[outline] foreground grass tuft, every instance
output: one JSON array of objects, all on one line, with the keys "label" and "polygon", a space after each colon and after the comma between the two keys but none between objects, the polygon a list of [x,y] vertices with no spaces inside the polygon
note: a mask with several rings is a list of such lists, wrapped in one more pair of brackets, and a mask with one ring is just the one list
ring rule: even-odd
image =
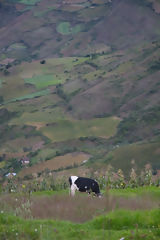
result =
[{"label": "foreground grass tuft", "polygon": [[159,221],[160,217],[160,211],[158,208],[157,210],[145,211],[125,211],[123,210],[115,211],[105,216],[101,216],[91,221],[84,224],[75,224],[68,222],[52,220],[27,220],[21,219],[17,217],[8,215],[1,212],[0,217],[0,239],[9,239],[7,240],[15,239],[19,240],[21,239],[28,240],[61,239],[100,239],[107,239],[114,240],[121,239],[123,236],[125,240],[134,239],[136,240],[143,239],[147,240],[152,239],[158,240],[160,237]]},{"label": "foreground grass tuft", "polygon": [[156,228],[156,229],[160,227],[160,210],[153,210],[147,211],[149,210],[141,211],[140,210],[134,211],[123,210],[125,209],[121,210],[118,210],[110,213],[105,216],[101,216],[92,221],[93,227],[96,229],[106,229],[116,230],[129,229],[133,229],[133,227],[141,228],[145,229],[146,228]]}]

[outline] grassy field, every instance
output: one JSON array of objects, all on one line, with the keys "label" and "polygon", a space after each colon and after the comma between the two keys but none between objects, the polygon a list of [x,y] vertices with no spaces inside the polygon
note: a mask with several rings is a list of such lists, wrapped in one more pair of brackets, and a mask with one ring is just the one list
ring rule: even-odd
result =
[{"label": "grassy field", "polygon": [[[159,217],[159,209],[154,211],[139,211],[135,212],[127,211],[118,211],[111,214],[106,217],[99,217],[99,219],[96,219],[91,222],[82,225],[78,224],[73,224],[69,222],[56,221],[52,220],[24,220],[20,218],[15,217],[2,214],[0,219],[1,229],[0,235],[1,239],[8,239],[10,240],[14,238],[18,240],[25,239],[40,239],[38,240],[47,239],[83,239],[90,239],[99,240],[106,239],[115,240],[123,238],[127,240],[133,239],[138,240],[144,239],[148,240],[152,239],[159,240],[160,235],[160,231],[158,227]],[[143,224],[140,224],[142,220]],[[139,221],[136,220],[139,219]]]},{"label": "grassy field", "polygon": [[49,89],[46,89],[44,90],[32,93],[25,95],[15,98],[10,99],[10,100],[4,102],[4,104],[6,104],[18,101],[22,101],[28,99],[32,99],[38,97],[44,96],[49,94],[50,93]]},{"label": "grassy field", "polygon": [[65,35],[71,34],[75,34],[79,32],[83,29],[83,25],[77,25],[73,27],[71,26],[69,22],[62,22],[58,24],[57,29],[58,32]]},{"label": "grassy field", "polygon": [[62,81],[60,77],[59,78],[59,79],[55,77],[53,76],[55,75],[36,75],[38,76],[34,76],[31,78],[26,78],[25,81],[27,83],[35,85],[37,89],[43,88],[47,86],[54,85],[61,83],[62,83]]},{"label": "grassy field", "polygon": [[42,0],[19,0],[16,2],[18,2],[28,5],[34,5]]},{"label": "grassy field", "polygon": [[46,127],[41,130],[43,134],[49,138],[54,142],[62,141],[66,140],[79,138],[82,137],[93,136],[97,136],[105,138],[108,138],[116,133],[116,128],[120,120],[113,117],[110,118],[103,118],[88,120],[76,120],[70,121],[66,120],[62,120],[50,126]]},{"label": "grassy field", "polygon": [[[84,194],[78,194],[73,198],[69,196],[67,192],[44,192],[33,194],[30,197],[25,194],[0,194],[0,205],[1,209],[0,214],[0,239],[6,239],[10,240],[14,238],[18,240],[22,239],[27,240],[71,239],[86,239],[99,240],[106,239],[115,240],[119,239],[132,240],[159,240],[160,236],[160,211],[158,207],[159,201],[159,197],[152,196],[153,192],[159,193],[159,189],[151,187],[146,189],[144,188],[136,189],[134,197],[132,194],[132,189],[127,189],[124,196],[123,190],[116,190],[106,193],[101,199],[90,197]],[[118,195],[114,194],[118,191]]]}]

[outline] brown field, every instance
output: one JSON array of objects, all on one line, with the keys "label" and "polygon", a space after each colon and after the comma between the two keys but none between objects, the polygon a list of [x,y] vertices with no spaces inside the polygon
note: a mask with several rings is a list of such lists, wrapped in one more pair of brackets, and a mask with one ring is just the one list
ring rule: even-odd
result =
[{"label": "brown field", "polygon": [[64,11],[72,12],[81,10],[83,7],[83,6],[76,4],[71,4],[73,5],[67,4],[62,7],[60,8]]},{"label": "brown field", "polygon": [[3,144],[2,148],[1,148],[5,153],[5,151],[8,152],[12,150],[12,151],[16,153],[17,152],[22,152],[22,150],[24,146],[30,148],[32,148],[37,144],[42,141],[40,137],[38,136],[34,137],[31,137],[27,139],[23,137],[20,137],[16,139],[10,140]]},{"label": "brown field", "polygon": [[28,152],[23,153],[25,152],[18,152],[14,153],[10,152],[0,152],[0,156],[5,155],[5,160],[7,160],[13,158],[20,158],[27,155]]},{"label": "brown field", "polygon": [[64,168],[68,166],[74,166],[74,164],[78,164],[78,165],[83,163],[83,161],[87,160],[91,157],[89,156],[91,155],[80,152],[81,153],[69,153],[63,156],[59,156],[54,158],[51,160],[46,161],[35,165],[31,167],[23,169],[19,174],[20,177],[31,174],[41,172],[46,169],[52,170],[56,170],[60,168]]}]

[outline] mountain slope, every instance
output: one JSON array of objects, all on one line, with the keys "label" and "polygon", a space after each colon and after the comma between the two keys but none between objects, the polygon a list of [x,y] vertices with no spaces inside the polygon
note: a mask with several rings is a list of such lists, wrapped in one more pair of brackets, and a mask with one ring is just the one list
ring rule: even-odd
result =
[{"label": "mountain slope", "polygon": [[[132,155],[140,169],[147,163],[151,163],[154,169],[159,169],[158,159],[159,155],[160,115],[159,101],[160,91],[159,83],[160,65],[160,16],[158,12],[159,1],[112,0],[90,1],[79,0],[75,1],[69,0],[64,1],[34,0],[1,1],[0,12],[3,17],[0,27],[0,130],[1,137],[0,142],[0,171],[3,177],[8,171],[19,171],[25,166],[21,166],[21,158],[26,155],[30,160],[30,166],[42,162],[50,160],[54,161],[55,157],[75,152],[75,166],[79,169],[83,167],[97,169],[105,169],[108,164],[113,164],[115,168],[122,166],[124,171],[128,172]],[[76,155],[82,152],[89,154],[92,158],[86,162],[80,164]],[[149,154],[144,154],[145,145],[149,150]],[[56,172],[62,170],[59,166],[55,168]],[[119,151],[113,151],[118,146]],[[131,156],[127,154],[131,151]]]},{"label": "mountain slope", "polygon": [[[115,0],[111,2],[106,0],[99,3],[92,1],[78,1],[76,4],[72,1],[52,1],[40,0],[42,1],[18,1],[10,2],[5,6],[0,8],[5,19],[0,30],[0,42],[1,54],[7,55],[9,57],[18,59],[35,58],[40,58],[56,56],[74,56],[88,54],[98,51],[106,51],[106,45],[118,49],[123,49],[127,47],[131,47],[137,45],[143,41],[148,42],[160,36],[159,27],[160,29],[159,16],[152,10],[151,6],[146,4],[147,1],[142,1],[123,0],[119,1]],[[24,48],[22,49],[18,44],[23,44]],[[7,14],[8,10],[12,12],[12,14]],[[17,45],[15,50],[13,43]],[[32,5],[26,5],[27,2]]]}]

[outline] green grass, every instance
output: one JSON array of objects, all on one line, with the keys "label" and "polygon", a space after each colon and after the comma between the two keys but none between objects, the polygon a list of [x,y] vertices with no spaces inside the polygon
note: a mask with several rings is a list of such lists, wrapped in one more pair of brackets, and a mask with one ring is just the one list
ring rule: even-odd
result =
[{"label": "green grass", "polygon": [[17,1],[26,5],[34,5],[42,0],[19,0]]},{"label": "green grass", "polygon": [[43,196],[41,197],[45,196],[60,195],[66,195],[67,194],[68,196],[68,188],[67,190],[63,190],[59,191],[60,190],[56,191],[52,191],[48,190],[49,191],[45,190],[47,191],[41,191],[33,192],[32,195],[35,196]]},{"label": "green grass", "polygon": [[33,98],[42,96],[46,95],[50,93],[50,91],[51,90],[48,89],[44,90],[37,92],[29,94],[19,97],[11,99],[3,103],[6,104],[14,102],[19,101],[20,101],[28,99],[32,99]]},{"label": "green grass", "polygon": [[57,32],[58,32],[64,35],[75,34],[79,32],[83,29],[83,25],[79,24],[78,24],[75,26],[73,28],[69,22],[62,22],[58,24],[57,27]]},{"label": "green grass", "polygon": [[0,56],[0,60],[3,60],[7,58],[8,57],[4,54],[1,54]]},{"label": "green grass", "polygon": [[[159,188],[151,187],[143,187],[145,188],[130,189],[122,189],[110,190],[109,198],[89,198],[81,193],[76,194],[75,198],[68,197],[68,190],[54,191],[45,191],[32,193],[29,199],[30,203],[26,205],[28,195],[24,193],[11,193],[6,196],[2,194],[0,195],[1,199],[0,224],[0,239],[5,239],[10,240],[14,239],[19,240],[32,240],[69,239],[104,240],[104,239],[115,240],[123,238],[126,240],[160,240],[160,209],[156,207],[151,209],[143,210],[143,207],[137,210],[128,210],[126,206],[122,208],[107,208],[115,198],[121,202],[125,201],[127,194],[129,202],[135,199],[134,205],[138,204],[139,197],[142,193],[143,197],[142,200],[147,200],[145,193],[148,192],[151,194],[159,191]],[[97,210],[99,209],[98,214],[93,214],[92,217],[80,221],[83,216],[87,216],[95,205]],[[17,217],[15,215],[17,207],[22,211],[19,216],[23,216],[23,218]],[[45,208],[44,212],[48,212],[44,219],[42,221],[43,213],[42,206],[46,207]],[[33,220],[32,214],[36,206],[38,211]],[[66,213],[64,217],[60,206],[65,209]],[[47,219],[46,216],[51,217],[50,213],[52,208],[52,220]],[[79,221],[75,220],[75,213],[78,213]],[[113,191],[119,195],[112,198]],[[132,192],[134,191],[137,198],[133,198]],[[58,211],[57,220],[54,214],[59,209]],[[29,212],[27,207],[32,208],[31,212]],[[29,213],[31,215],[26,215],[22,212]],[[55,206],[50,206],[53,202]],[[153,199],[149,198],[151,202],[151,204]],[[67,219],[66,221],[58,219]],[[126,195],[122,195],[125,191]],[[66,211],[68,207],[70,211]],[[87,206],[83,207],[85,203]]]},{"label": "green grass", "polygon": [[76,26],[72,28],[72,33],[75,34],[79,32],[83,29],[83,25],[80,24],[76,25]]},{"label": "green grass", "polygon": [[29,83],[35,85],[37,89],[45,88],[46,87],[51,85],[55,85],[61,83],[65,82],[64,81],[64,80],[57,77],[52,74],[50,75],[51,74],[46,75],[48,74],[44,75],[38,75],[34,76],[31,78],[26,78],[23,80],[27,83]]},{"label": "green grass", "polygon": [[23,44],[19,43],[15,43],[11,45],[8,47],[15,50],[23,49],[26,49],[27,47]]},{"label": "green grass", "polygon": [[111,212],[106,216],[102,216],[98,217],[92,221],[92,223],[95,229],[110,229],[115,230],[128,229],[126,228],[131,229],[137,225],[140,228],[152,228],[154,225],[154,228],[158,228],[160,224],[159,220],[160,218],[160,210],[157,209],[148,211],[149,210],[142,211],[138,210],[134,211],[130,211],[126,210],[122,209],[124,210],[119,210],[112,212]]},{"label": "green grass", "polygon": [[63,23],[59,23],[57,27],[57,31],[62,34],[66,35],[71,34],[70,23],[68,22],[61,22]]},{"label": "green grass", "polygon": [[114,135],[116,133],[116,129],[119,122],[119,120],[111,117],[109,118],[103,118],[88,120],[77,120],[71,121],[67,120],[63,120],[56,122],[53,126],[49,126],[42,129],[43,134],[50,138],[53,141],[63,141],[71,139],[76,139],[76,138],[92,136],[103,137],[107,138]]},{"label": "green grass", "polygon": [[88,60],[90,58],[88,57],[65,57],[61,58],[55,58],[47,59],[47,62],[51,65],[56,67],[57,66],[62,65],[63,67],[63,69],[67,69],[68,70],[72,69],[73,66],[80,64]]},{"label": "green grass", "polygon": [[64,113],[61,108],[57,107],[58,108],[51,109],[51,110],[49,109],[45,111],[41,110],[33,112],[27,112],[27,111],[22,114],[23,115],[18,118],[12,119],[12,124],[16,124],[33,123],[45,123],[43,124],[49,123],[53,123],[53,121],[58,121],[64,119],[66,119],[66,117]]},{"label": "green grass", "polygon": [[0,164],[0,168],[3,168],[4,167],[6,162],[5,161],[1,161]]},{"label": "green grass", "polygon": [[112,212],[105,216],[101,216],[96,218],[89,222],[82,224],[74,224],[66,221],[46,220],[26,220],[13,216],[2,213],[0,215],[0,239],[6,239],[10,240],[14,239],[19,240],[23,239],[26,240],[38,240],[61,239],[72,239],[101,240],[106,239],[115,240],[119,239],[123,237],[127,240],[131,239],[138,240],[144,239],[147,240],[156,239],[154,240],[159,240],[160,236],[159,222],[160,216],[160,210],[156,209],[157,210],[145,211],[134,211],[120,210]]},{"label": "green grass", "polygon": [[133,188],[117,189],[110,189],[109,193],[112,195],[118,196],[129,197],[133,197],[138,196],[147,195],[158,198],[160,199],[160,192],[159,188],[158,188],[154,186],[146,186],[144,187]]},{"label": "green grass", "polygon": [[63,84],[66,80],[68,78],[75,78],[76,73],[75,72],[73,76],[72,70],[78,65],[80,65],[88,59],[87,57],[76,57],[78,58],[72,57],[66,57],[62,58],[56,58],[48,59],[46,60],[46,64],[42,65],[37,62],[29,63],[24,65],[23,63],[19,68],[18,71],[20,71],[20,75],[24,80],[25,83],[29,83],[35,85],[37,89],[45,88],[46,87],[52,85]]}]

